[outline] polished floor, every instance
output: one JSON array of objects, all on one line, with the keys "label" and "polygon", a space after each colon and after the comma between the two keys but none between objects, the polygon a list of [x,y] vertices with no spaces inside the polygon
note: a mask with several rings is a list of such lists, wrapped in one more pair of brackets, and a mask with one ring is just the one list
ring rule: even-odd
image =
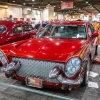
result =
[{"label": "polished floor", "polygon": [[[28,87],[24,84],[21,83],[21,82],[10,79],[5,78],[4,74],[0,72],[0,84],[4,83],[8,84],[8,86],[2,86],[0,85],[0,100],[68,100],[67,98],[75,100],[100,100],[100,65],[98,64],[93,64],[93,67],[92,65],[91,71],[97,73],[98,75],[94,77],[95,76],[90,76],[89,81],[89,82],[93,82],[95,83],[86,87],[81,87],[78,89],[74,91],[70,92],[61,90],[49,89],[39,89]],[[12,86],[9,86],[9,84],[14,86],[23,87],[27,89],[32,89],[38,91],[47,93],[51,95],[52,94],[58,96],[60,96],[65,98],[67,99],[59,99],[52,97],[41,95],[31,92],[23,91],[25,90],[20,90],[16,88],[17,89],[10,87]],[[100,55],[100,46],[98,50],[98,55]]]}]

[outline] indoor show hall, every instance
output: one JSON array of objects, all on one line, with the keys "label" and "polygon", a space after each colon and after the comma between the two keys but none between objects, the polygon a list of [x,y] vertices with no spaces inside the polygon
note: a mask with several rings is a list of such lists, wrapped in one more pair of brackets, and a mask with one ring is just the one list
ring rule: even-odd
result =
[{"label": "indoor show hall", "polygon": [[100,0],[0,0],[0,100],[100,100]]}]

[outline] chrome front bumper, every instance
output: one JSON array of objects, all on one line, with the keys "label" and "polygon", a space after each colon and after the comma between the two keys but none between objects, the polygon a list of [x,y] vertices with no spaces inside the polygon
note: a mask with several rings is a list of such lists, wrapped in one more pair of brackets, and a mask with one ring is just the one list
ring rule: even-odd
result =
[{"label": "chrome front bumper", "polygon": [[12,62],[6,65],[8,66],[4,67],[1,67],[1,71],[5,73],[5,74],[10,76],[11,75],[20,68],[21,65],[19,61],[16,61]]},{"label": "chrome front bumper", "polygon": [[63,75],[58,75],[57,79],[61,84],[72,85],[78,85],[82,83],[83,82],[83,78],[79,77],[75,80],[67,79],[62,76]]},{"label": "chrome front bumper", "polygon": [[67,86],[65,85],[72,86],[79,85],[83,82],[83,78],[79,76],[78,78],[74,80],[68,79],[67,80],[66,76],[62,70],[62,69],[56,66],[57,67],[55,67],[51,70],[49,74],[49,78],[53,79],[57,79],[59,82],[60,83],[62,84],[62,89],[63,89]]}]

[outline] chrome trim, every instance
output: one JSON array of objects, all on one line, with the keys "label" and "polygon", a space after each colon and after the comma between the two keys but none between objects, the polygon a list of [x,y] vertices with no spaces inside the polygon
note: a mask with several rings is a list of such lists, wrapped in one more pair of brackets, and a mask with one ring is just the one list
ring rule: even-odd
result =
[{"label": "chrome trim", "polygon": [[63,76],[59,75],[57,78],[57,79],[60,83],[64,85],[64,84],[67,85],[78,85],[82,83],[83,82],[83,78],[82,77],[78,77],[76,80],[66,79],[68,78],[63,78]]},{"label": "chrome trim", "polygon": [[5,73],[6,74],[10,75],[15,71],[17,71],[20,67],[21,65],[19,61],[14,61],[16,62],[12,62],[6,65],[8,66],[4,67],[1,67],[1,71]]},{"label": "chrome trim", "polygon": [[83,82],[83,78],[79,76],[78,78],[74,80],[68,79],[67,79],[65,74],[64,71],[62,71],[59,67],[54,67],[50,72],[49,74],[49,78],[53,79],[57,79],[62,85],[63,88],[65,85],[78,85],[82,83]]}]

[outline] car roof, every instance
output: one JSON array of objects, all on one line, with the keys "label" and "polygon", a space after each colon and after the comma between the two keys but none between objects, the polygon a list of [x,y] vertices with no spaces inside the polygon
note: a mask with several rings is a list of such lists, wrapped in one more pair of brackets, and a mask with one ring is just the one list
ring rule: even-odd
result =
[{"label": "car roof", "polygon": [[25,24],[28,23],[23,21],[19,21],[7,20],[1,20],[0,23],[0,25],[8,26],[9,25],[21,24]]},{"label": "car roof", "polygon": [[77,25],[84,25],[89,24],[89,22],[79,21],[57,21],[55,22],[51,22],[51,24],[64,24]]}]

